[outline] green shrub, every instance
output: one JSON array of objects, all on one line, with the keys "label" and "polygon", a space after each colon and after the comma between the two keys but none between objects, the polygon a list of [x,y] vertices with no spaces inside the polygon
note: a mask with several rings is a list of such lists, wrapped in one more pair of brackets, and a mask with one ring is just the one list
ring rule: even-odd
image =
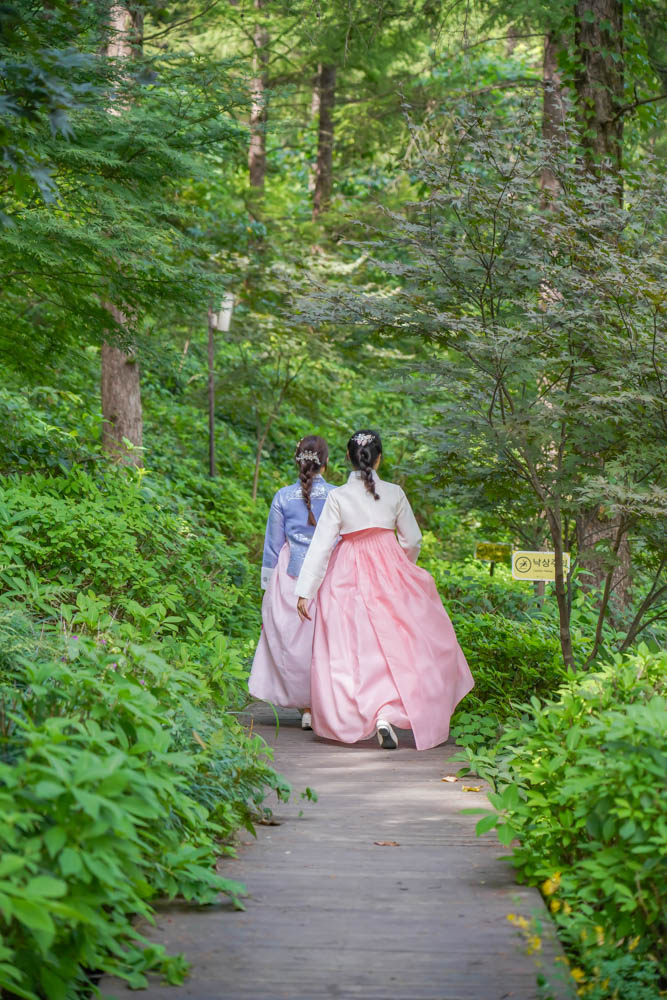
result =
[{"label": "green shrub", "polygon": [[488,613],[514,619],[525,619],[540,613],[542,607],[531,585],[513,579],[507,567],[500,565],[496,567],[494,577],[489,576],[488,563],[470,560],[459,563],[448,562],[442,558],[440,542],[431,534],[426,531],[424,545],[419,561],[433,576],[446,607],[451,615]]},{"label": "green shrub", "polygon": [[466,656],[475,680],[475,687],[463,704],[466,711],[473,711],[483,705],[487,713],[503,719],[511,714],[513,705],[535,695],[547,695],[555,691],[565,677],[558,635],[552,626],[536,621],[519,621],[488,613],[478,614],[452,612],[452,619],[459,642]]},{"label": "green shrub", "polygon": [[[191,611],[199,614],[202,607],[232,634],[255,638],[259,630],[258,600],[253,599],[254,589],[245,586],[251,574],[244,547],[230,544],[218,530],[195,516],[188,505],[139,472],[108,467],[93,475],[77,466],[65,473],[7,477],[0,482],[0,544],[4,553],[0,578],[6,595],[21,599],[39,612],[54,613],[61,601],[70,601],[77,592],[89,590],[106,596],[111,614],[134,618],[138,606],[164,608],[159,617],[169,625],[167,613]],[[236,613],[241,601],[244,614]]]},{"label": "green shrub", "polygon": [[[63,647],[48,630],[44,642],[32,636],[33,663],[23,658],[30,631],[23,616],[0,616],[0,637],[3,641],[0,680],[0,923],[3,945],[0,955],[0,988],[33,1000],[73,1000],[86,995],[93,970],[120,975],[135,987],[145,984],[144,972],[158,967],[171,982],[181,980],[186,964],[147,942],[132,926],[135,916],[151,917],[151,900],[158,896],[211,902],[221,890],[237,898],[243,887],[216,874],[215,861],[239,823],[250,827],[268,787],[285,796],[288,790],[269,766],[264,741],[248,736],[224,707],[229,692],[205,678],[210,664],[192,664],[193,670],[174,669],[160,656],[158,643],[145,647],[128,640],[112,624],[98,640],[70,631]],[[59,645],[60,657],[50,656]]]},{"label": "green shrub", "polygon": [[[514,705],[535,695],[546,696],[554,692],[565,678],[557,619],[522,581],[514,581],[504,566],[498,567],[495,577],[491,578],[486,568],[478,563],[454,564],[441,560],[439,541],[427,532],[423,557],[420,562],[433,576],[475,680],[475,686],[455,715],[452,727],[453,737],[465,736],[467,744],[473,738],[479,746],[497,732],[498,723],[513,714]],[[580,650],[580,638],[574,637],[575,650]]]},{"label": "green shrub", "polygon": [[[5,473],[30,470],[50,470],[65,471],[75,462],[94,462],[98,461],[97,440],[100,436],[101,414],[93,414],[84,406],[82,397],[72,391],[43,386],[27,387],[24,380],[10,389],[0,386],[0,424],[5,432],[0,437],[0,472]],[[3,371],[4,383],[15,381]]]},{"label": "green shrub", "polygon": [[495,810],[478,823],[478,833],[494,828],[506,846],[518,839],[511,858],[521,880],[541,885],[566,943],[581,966],[575,971],[588,996],[635,1000],[652,988],[657,998],[658,960],[664,940],[667,899],[667,816],[665,812],[665,776],[667,772],[667,736],[666,719],[667,653],[652,654],[642,646],[637,654],[618,657],[594,674],[579,673],[562,686],[557,698],[543,701],[535,698],[521,708],[522,716],[508,725],[495,745],[482,750],[469,747],[463,754],[469,769],[490,780],[495,790],[488,797]]}]

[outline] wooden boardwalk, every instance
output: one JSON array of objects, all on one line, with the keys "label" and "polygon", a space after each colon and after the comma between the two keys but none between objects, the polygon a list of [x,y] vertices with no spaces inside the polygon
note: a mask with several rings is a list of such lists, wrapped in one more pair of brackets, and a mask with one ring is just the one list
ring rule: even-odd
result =
[{"label": "wooden boardwalk", "polygon": [[[255,727],[276,749],[276,766],[294,786],[293,804],[275,807],[276,826],[259,826],[257,840],[243,834],[238,860],[225,860],[223,872],[245,883],[249,893],[246,912],[236,912],[226,904],[204,909],[169,906],[159,910],[157,928],[149,934],[175,952],[183,951],[192,963],[192,975],[180,990],[156,984],[139,995],[144,1000],[353,1000],[530,1000],[570,998],[564,965],[552,962],[560,952],[542,901],[536,890],[517,886],[493,833],[477,839],[474,834],[475,816],[460,815],[463,808],[487,804],[482,793],[464,792],[462,786],[483,784],[476,780],[445,783],[441,778],[461,766],[447,764],[456,749],[452,744],[418,754],[407,734],[397,752],[381,751],[374,741],[345,748],[300,731],[297,713],[282,711],[278,734],[272,712],[259,705],[254,711]],[[542,920],[542,949],[532,956],[507,915],[512,913]],[[103,993],[128,999],[127,990],[106,980]],[[553,989],[542,994],[537,986],[538,967],[548,975]],[[316,805],[298,798],[307,785],[320,795]],[[377,846],[382,841],[395,841],[399,846]]]}]

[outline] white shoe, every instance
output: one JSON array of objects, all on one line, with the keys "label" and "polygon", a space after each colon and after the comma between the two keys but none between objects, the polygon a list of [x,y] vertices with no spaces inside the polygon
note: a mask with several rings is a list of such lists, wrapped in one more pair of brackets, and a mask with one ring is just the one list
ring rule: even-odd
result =
[{"label": "white shoe", "polygon": [[301,717],[301,726],[302,730],[312,730],[311,712],[304,712]]},{"label": "white shoe", "polygon": [[398,748],[398,740],[395,732],[392,726],[383,719],[378,719],[376,727],[376,734],[380,745],[383,749],[394,750]]}]

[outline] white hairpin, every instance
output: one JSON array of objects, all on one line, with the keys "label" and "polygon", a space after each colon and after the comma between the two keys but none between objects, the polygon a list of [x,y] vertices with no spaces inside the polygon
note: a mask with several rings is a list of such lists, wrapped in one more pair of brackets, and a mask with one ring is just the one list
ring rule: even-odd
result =
[{"label": "white hairpin", "polygon": [[313,461],[321,464],[320,457],[316,451],[307,450],[298,453],[296,457],[297,462]]},{"label": "white hairpin", "polygon": [[367,445],[371,443],[374,439],[375,435],[367,433],[357,433],[353,438],[356,444],[362,447]]}]

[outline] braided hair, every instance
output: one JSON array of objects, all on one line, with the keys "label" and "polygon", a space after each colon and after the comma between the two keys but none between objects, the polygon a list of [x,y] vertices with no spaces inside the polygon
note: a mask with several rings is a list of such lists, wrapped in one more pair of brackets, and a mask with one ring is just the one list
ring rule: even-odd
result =
[{"label": "braided hair", "polygon": [[354,468],[360,471],[367,491],[373,496],[375,500],[380,500],[379,496],[376,492],[373,476],[373,468],[378,458],[382,453],[382,445],[379,433],[369,430],[356,431],[348,442],[347,448],[350,460]]},{"label": "braided hair", "polygon": [[317,522],[311,506],[311,495],[313,480],[320,472],[321,468],[327,465],[329,453],[326,441],[322,437],[311,435],[301,439],[297,445],[295,452],[295,461],[299,470],[299,478],[303,498],[308,510],[308,524],[315,526]]}]

